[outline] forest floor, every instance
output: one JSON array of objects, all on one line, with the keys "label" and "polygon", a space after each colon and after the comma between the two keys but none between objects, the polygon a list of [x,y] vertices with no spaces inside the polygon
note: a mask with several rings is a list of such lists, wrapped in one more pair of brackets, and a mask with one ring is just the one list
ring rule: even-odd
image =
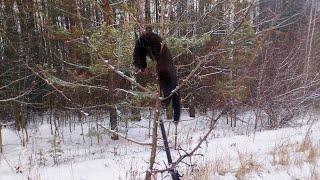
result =
[{"label": "forest floor", "polygon": [[[295,119],[286,127],[273,130],[267,130],[259,127],[254,131],[254,115],[252,111],[240,113],[236,128],[226,124],[226,117],[219,120],[216,127],[207,140],[196,153],[197,155],[186,159],[184,163],[179,165],[178,170],[183,179],[193,179],[197,180],[218,179],[320,179],[320,126],[319,115],[308,113]],[[79,122],[72,124],[70,128],[68,124],[60,124],[57,129],[53,128],[55,133],[51,133],[51,127],[44,114],[42,122],[32,123],[28,127],[29,141],[25,147],[21,146],[19,135],[12,127],[2,129],[4,149],[0,157],[0,180],[80,180],[143,179],[148,166],[150,151],[150,147],[136,144],[123,139],[112,141],[108,134],[102,133],[101,127],[98,133],[94,129],[96,124],[91,120],[81,126]],[[199,115],[195,118],[190,118],[184,113],[178,127],[178,145],[185,151],[172,150],[174,160],[178,158],[184,151],[189,152],[196,146],[200,138],[209,130],[210,116]],[[139,122],[130,122],[127,126],[127,137],[142,142],[150,142],[149,129],[147,128],[149,124],[148,117]],[[161,169],[165,168],[166,157],[163,148],[158,148],[155,169]],[[165,122],[169,131],[169,143],[173,146],[174,132],[174,127],[172,123]],[[157,174],[158,179],[172,179],[166,174]],[[100,123],[107,127],[108,123],[101,119]],[[98,134],[100,139],[98,144],[97,140]],[[124,133],[125,127],[120,130]],[[161,140],[158,145],[162,145]]]}]

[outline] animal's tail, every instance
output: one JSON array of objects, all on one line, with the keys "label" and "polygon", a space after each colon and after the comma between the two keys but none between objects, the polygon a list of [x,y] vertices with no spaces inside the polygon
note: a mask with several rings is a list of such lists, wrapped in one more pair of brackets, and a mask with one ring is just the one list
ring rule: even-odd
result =
[{"label": "animal's tail", "polygon": [[177,124],[180,118],[181,109],[180,106],[180,98],[178,94],[179,93],[175,93],[172,97],[172,106],[174,113],[174,123],[176,123]]}]

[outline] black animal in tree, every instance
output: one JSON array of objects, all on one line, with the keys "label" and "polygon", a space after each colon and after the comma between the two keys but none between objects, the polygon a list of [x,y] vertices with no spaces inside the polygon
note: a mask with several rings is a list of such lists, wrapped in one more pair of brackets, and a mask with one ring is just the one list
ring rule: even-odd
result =
[{"label": "black animal in tree", "polygon": [[[147,27],[145,32],[143,32],[138,40],[136,41],[133,54],[133,65],[143,72],[147,66],[147,62],[146,60],[147,56],[156,61],[157,63],[156,67],[160,84],[160,87],[163,93],[164,97],[168,97],[171,93],[176,87],[178,81],[175,67],[173,63],[173,59],[169,49],[168,49],[167,45],[163,42],[161,37],[152,31],[151,27]],[[180,116],[180,98],[178,92],[175,92],[172,96],[164,100],[163,100],[162,104],[167,107],[172,99],[172,105],[174,112],[174,122],[178,123]]]}]

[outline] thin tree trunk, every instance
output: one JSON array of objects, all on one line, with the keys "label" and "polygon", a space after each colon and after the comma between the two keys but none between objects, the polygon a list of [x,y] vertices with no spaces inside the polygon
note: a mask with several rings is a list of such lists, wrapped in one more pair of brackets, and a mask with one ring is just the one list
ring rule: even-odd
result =
[{"label": "thin tree trunk", "polygon": [[111,8],[109,2],[109,0],[102,0],[103,8],[103,14],[104,20],[106,24],[106,26],[109,26],[111,22],[111,20],[110,16],[112,12],[111,13]]},{"label": "thin tree trunk", "polygon": [[[117,127],[117,112],[115,107],[111,107],[109,108],[110,120],[110,124],[111,130],[117,131],[118,130]],[[111,139],[114,140],[118,140],[119,138],[117,134],[116,133],[112,133],[114,134],[111,134]]]},{"label": "thin tree trunk", "polygon": [[[111,130],[117,131],[117,112],[115,106],[115,101],[114,92],[113,94],[115,87],[115,73],[111,71],[109,75],[109,87],[110,93],[109,98],[110,104],[113,106],[109,107],[109,112],[110,124]],[[111,8],[109,2],[109,0],[103,0],[104,19],[105,22],[106,30],[108,30],[108,26],[110,25],[111,21],[110,17],[111,13]],[[119,138],[117,134],[116,133],[112,133],[114,134],[111,134],[111,139],[114,140],[118,140]],[[105,35],[108,36],[108,33]]]},{"label": "thin tree trunk", "polygon": [[2,125],[0,122],[0,153],[3,153],[2,138]]},{"label": "thin tree trunk", "polygon": [[143,25],[146,23],[143,23],[144,17],[143,19],[144,15],[143,15],[145,11],[144,12],[145,5],[145,1],[143,0],[138,0],[137,2],[136,0],[137,12],[136,16],[137,18],[137,27],[139,34],[143,32],[145,26]]},{"label": "thin tree trunk", "polygon": [[[305,65],[305,72],[304,85],[306,85],[309,78],[310,64],[311,59],[312,47],[314,37],[315,25],[317,13],[316,5],[317,7],[315,0],[311,0],[311,8],[309,18],[307,37],[306,46],[306,57],[307,57]],[[304,94],[306,93],[304,90]]]},{"label": "thin tree trunk", "polygon": [[191,117],[195,117],[196,111],[195,112],[195,107],[194,102],[195,104],[194,99],[194,97],[191,97],[191,100],[189,102],[189,116]]},{"label": "thin tree trunk", "polygon": [[157,98],[155,108],[153,121],[152,136],[152,145],[150,158],[149,163],[149,169],[147,170],[145,180],[151,180],[152,172],[154,163],[155,163],[156,154],[157,144],[157,130],[159,117],[160,111],[160,102],[159,98]]},{"label": "thin tree trunk", "polygon": [[145,0],[145,21],[149,26],[151,23],[151,17],[150,4],[150,0]]},{"label": "thin tree trunk", "polygon": [[160,12],[160,36],[163,37],[164,35],[164,18],[165,4],[165,0],[160,0],[161,11]]}]

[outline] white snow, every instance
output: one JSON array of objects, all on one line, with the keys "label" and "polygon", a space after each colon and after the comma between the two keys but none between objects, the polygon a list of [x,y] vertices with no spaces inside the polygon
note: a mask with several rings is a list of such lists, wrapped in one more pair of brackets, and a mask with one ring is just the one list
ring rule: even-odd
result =
[{"label": "white snow", "polygon": [[[259,131],[254,132],[254,119],[253,112],[249,111],[239,114],[241,121],[237,121],[237,127],[231,128],[226,122],[225,117],[220,120],[216,128],[206,141],[197,152],[197,156],[185,159],[185,164],[181,164],[178,169],[184,179],[285,179],[315,179],[320,178],[320,130],[320,123],[317,119],[318,115],[309,113],[294,120],[290,127],[272,130],[263,130],[259,127]],[[83,128],[85,132],[83,136],[80,124],[72,125],[72,130],[70,134],[68,125],[61,125],[58,130],[59,137],[52,135],[50,126],[46,121],[42,124],[30,124],[29,132],[30,138],[26,147],[22,147],[20,141],[18,133],[12,128],[8,127],[2,130],[4,151],[0,158],[0,180],[23,180],[27,179],[36,180],[76,180],[143,179],[147,170],[151,147],[134,144],[123,139],[112,141],[108,134],[104,134],[98,145],[96,137],[88,137],[88,131],[90,127],[95,128],[94,116],[84,120]],[[207,131],[210,123],[210,116],[199,116],[193,119],[184,114],[178,126],[178,145],[187,151],[192,150]],[[129,138],[144,142],[151,142],[148,127],[149,122],[147,119],[152,116],[145,113],[142,122],[130,122],[127,134]],[[159,147],[155,169],[161,169],[165,168],[166,157],[163,149]],[[174,136],[174,125],[166,122],[167,129],[170,129],[169,140],[172,147]],[[178,151],[172,150],[173,161],[179,157]],[[159,179],[172,179],[166,174],[158,174]],[[108,127],[107,117],[102,116],[101,123]],[[125,133],[124,125],[122,124],[121,132]],[[300,148],[305,141],[305,149]],[[186,164],[196,165],[191,167]],[[159,146],[163,141],[159,140]]]}]

